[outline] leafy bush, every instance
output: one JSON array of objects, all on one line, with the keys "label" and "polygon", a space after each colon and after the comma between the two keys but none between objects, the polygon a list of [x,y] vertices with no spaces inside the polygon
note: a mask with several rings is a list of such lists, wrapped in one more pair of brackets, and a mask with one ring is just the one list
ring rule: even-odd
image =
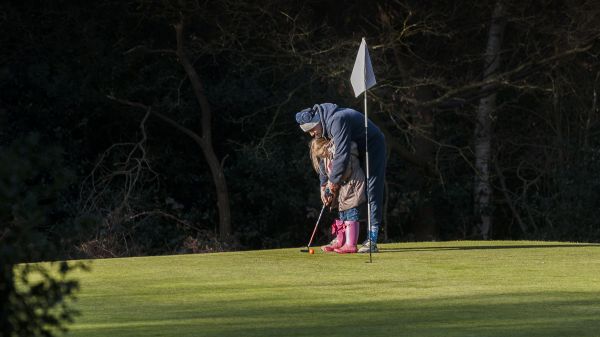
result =
[{"label": "leafy bush", "polygon": [[67,216],[61,203],[62,197],[73,178],[72,172],[67,168],[62,160],[61,148],[43,145],[38,135],[32,134],[5,147],[0,147],[0,217],[2,225],[0,232],[0,331],[2,336],[51,336],[58,331],[64,331],[67,323],[72,321],[76,313],[67,306],[73,300],[79,283],[68,276],[75,269],[86,268],[85,264],[60,262],[29,264],[24,263],[53,260],[59,256],[60,250],[58,244],[68,242],[57,238],[61,233],[68,232],[72,234],[89,223],[89,219],[74,219]]}]

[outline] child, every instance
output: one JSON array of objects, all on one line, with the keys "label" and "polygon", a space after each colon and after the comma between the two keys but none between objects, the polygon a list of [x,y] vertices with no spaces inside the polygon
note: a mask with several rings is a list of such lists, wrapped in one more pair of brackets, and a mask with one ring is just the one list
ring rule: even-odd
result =
[{"label": "child", "polygon": [[[336,235],[336,239],[331,244],[321,247],[322,251],[329,252],[334,251],[338,253],[356,253],[359,228],[359,213],[358,208],[362,203],[366,202],[365,185],[365,176],[360,166],[358,155],[358,149],[356,143],[351,142],[351,156],[343,175],[342,183],[335,199],[331,203],[332,208],[337,207],[339,211],[339,219],[336,219],[332,225],[332,234]],[[311,161],[316,172],[326,176],[330,173],[332,166],[332,160],[335,153],[335,146],[332,141],[322,138],[316,138],[311,141],[310,151]]]}]

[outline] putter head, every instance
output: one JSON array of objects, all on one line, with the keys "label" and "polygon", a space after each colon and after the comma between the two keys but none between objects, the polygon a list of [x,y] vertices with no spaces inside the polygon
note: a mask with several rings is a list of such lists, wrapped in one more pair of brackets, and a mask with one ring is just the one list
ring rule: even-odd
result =
[{"label": "putter head", "polygon": [[308,253],[309,252],[309,248],[308,247],[305,249],[301,249],[300,252],[304,252]]}]

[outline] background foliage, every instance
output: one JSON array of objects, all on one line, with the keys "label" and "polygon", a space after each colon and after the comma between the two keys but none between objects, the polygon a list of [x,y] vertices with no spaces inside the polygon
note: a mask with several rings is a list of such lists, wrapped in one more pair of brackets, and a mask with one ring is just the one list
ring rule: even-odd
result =
[{"label": "background foliage", "polygon": [[86,264],[59,262],[47,264],[22,264],[26,262],[35,262],[51,260],[68,253],[79,233],[91,227],[93,220],[77,216],[70,206],[68,187],[74,176],[63,160],[63,152],[59,147],[44,145],[39,134],[31,134],[0,148],[0,218],[2,222],[0,253],[0,336],[50,336],[55,332],[64,330],[66,322],[71,322],[76,313],[68,306],[78,288],[78,282],[69,276],[76,269],[86,269]]},{"label": "background foliage", "polygon": [[[35,133],[38,144],[60,149],[62,161],[53,161],[46,174],[55,177],[67,171],[69,179],[52,208],[53,218],[35,231],[57,247],[53,257],[105,257],[296,246],[305,244],[320,207],[316,178],[308,162],[307,139],[292,118],[296,111],[317,102],[331,102],[361,110],[361,99],[354,98],[348,81],[360,37],[367,37],[378,82],[371,101],[373,119],[385,130],[390,149],[387,182],[384,240],[428,240],[477,238],[473,223],[473,136],[477,101],[483,95],[480,84],[491,13],[496,2],[444,1],[346,1],[342,7],[337,1],[108,1],[85,3],[64,0],[51,2],[13,1],[2,4],[0,82],[0,144],[4,148]],[[492,187],[493,238],[599,241],[598,204],[600,190],[597,88],[600,76],[597,14],[600,10],[595,1],[541,1],[507,2],[507,22],[500,73],[492,88],[499,100],[493,118]],[[173,23],[184,24],[185,47],[203,84],[212,110],[213,147],[226,175],[231,205],[233,234],[227,241],[218,239],[218,213],[214,183],[200,148],[189,137],[154,115],[158,111],[188,129],[200,132],[201,114],[190,82],[174,54],[176,43]],[[92,218],[98,220],[78,231],[56,219]],[[151,114],[118,101],[136,102],[152,108]],[[55,157],[53,150],[42,150],[47,161]]]}]

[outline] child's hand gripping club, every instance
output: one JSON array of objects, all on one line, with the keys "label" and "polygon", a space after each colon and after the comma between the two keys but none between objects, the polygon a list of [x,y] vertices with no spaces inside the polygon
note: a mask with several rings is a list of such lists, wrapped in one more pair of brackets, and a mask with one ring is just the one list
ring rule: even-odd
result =
[{"label": "child's hand gripping club", "polygon": [[327,185],[322,186],[321,191],[321,197],[324,204],[324,205],[329,206],[331,210],[336,207],[337,203],[337,199],[339,190],[339,184],[335,184],[328,181]]}]

